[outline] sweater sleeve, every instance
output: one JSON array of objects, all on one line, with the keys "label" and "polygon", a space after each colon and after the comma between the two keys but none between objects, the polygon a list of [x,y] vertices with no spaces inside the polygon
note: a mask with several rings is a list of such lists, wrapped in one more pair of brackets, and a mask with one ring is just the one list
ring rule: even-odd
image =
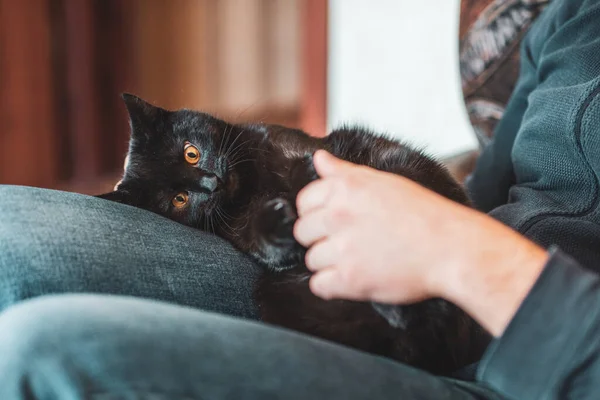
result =
[{"label": "sweater sleeve", "polygon": [[598,382],[600,375],[600,277],[578,265],[574,260],[554,248],[552,254],[543,272],[502,336],[490,346],[478,369],[478,379],[511,399],[548,400],[571,398],[581,400],[600,398],[600,386]]},{"label": "sweater sleeve", "polygon": [[586,266],[600,268],[600,12],[600,2],[591,0],[562,0],[552,2],[538,19],[523,42],[522,54],[525,59],[520,83],[507,109],[506,119],[496,132],[497,138],[483,155],[470,186],[475,204],[482,210],[545,247],[556,245]]}]

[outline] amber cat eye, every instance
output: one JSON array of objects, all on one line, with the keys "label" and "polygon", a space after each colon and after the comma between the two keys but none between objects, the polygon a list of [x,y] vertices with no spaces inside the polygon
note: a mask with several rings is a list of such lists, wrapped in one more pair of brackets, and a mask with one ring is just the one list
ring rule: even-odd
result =
[{"label": "amber cat eye", "polygon": [[182,208],[187,205],[189,198],[188,194],[184,192],[180,192],[182,193],[178,193],[172,200],[172,203],[174,207],[178,208]]},{"label": "amber cat eye", "polygon": [[200,153],[197,147],[196,147],[192,144],[188,142],[187,142],[184,147],[184,155],[186,162],[187,162],[192,165],[196,165],[199,162],[200,158]]}]

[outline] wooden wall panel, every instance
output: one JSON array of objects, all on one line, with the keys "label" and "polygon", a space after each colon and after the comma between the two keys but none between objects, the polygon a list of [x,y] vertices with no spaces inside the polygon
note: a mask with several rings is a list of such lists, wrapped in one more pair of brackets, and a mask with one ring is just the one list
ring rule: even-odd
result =
[{"label": "wooden wall panel", "polygon": [[327,22],[328,16],[328,0],[303,0],[302,19],[302,73],[301,116],[300,127],[314,136],[322,136],[326,135],[327,113],[327,58],[328,26]]},{"label": "wooden wall panel", "polygon": [[133,92],[168,109],[186,107],[205,110],[236,122],[257,121],[303,127],[313,134],[323,134],[325,122],[326,46],[326,0],[0,0],[0,182],[62,188],[84,188],[89,193],[109,176],[117,176],[127,146],[128,128],[125,109],[119,96],[121,92]]},{"label": "wooden wall panel", "polygon": [[0,0],[0,183],[50,187],[56,182],[60,153],[59,144],[56,138],[56,128],[54,114],[50,31],[50,12],[48,0],[30,0],[26,1]]},{"label": "wooden wall panel", "polygon": [[217,38],[219,78],[218,107],[226,112],[234,113],[249,108],[261,109],[266,100],[265,82],[265,65],[268,61],[268,56],[263,39],[264,23],[261,0],[219,0],[217,12],[218,26]]},{"label": "wooden wall panel", "polygon": [[135,30],[137,85],[137,93],[168,108],[186,107],[200,109],[237,121],[259,120],[298,125],[300,94],[301,54],[300,50],[302,29],[300,17],[304,0],[201,0],[192,2],[185,0],[166,1],[162,0],[136,0],[135,4],[138,11]]},{"label": "wooden wall panel", "polygon": [[101,119],[99,103],[100,99],[97,84],[98,73],[96,69],[100,58],[95,46],[97,34],[93,3],[89,1],[75,0],[64,0],[65,21],[66,57],[66,93],[68,105],[70,147],[72,164],[72,179],[79,180],[91,179],[99,175],[102,171],[101,160],[103,156],[101,136]]},{"label": "wooden wall panel", "polygon": [[158,0],[136,0],[135,5],[136,15],[133,41],[136,45],[134,51],[135,77],[136,83],[134,90],[137,94],[168,108],[203,108],[212,102],[207,91],[207,54],[206,49],[208,36],[206,23],[208,19],[207,10],[211,8],[212,0],[174,0],[170,1]]},{"label": "wooden wall panel", "polygon": [[120,96],[124,92],[131,92],[135,87],[134,59],[133,55],[136,45],[133,40],[133,23],[136,13],[132,1],[108,0],[94,0],[98,31],[102,33],[96,35],[95,47],[98,54],[96,58],[97,88],[100,100],[99,113],[102,117],[102,125],[99,133],[103,156],[102,161],[102,171],[111,173],[116,168],[120,168],[128,147],[129,137],[128,115]]},{"label": "wooden wall panel", "polygon": [[266,95],[270,104],[278,104],[280,108],[289,109],[298,107],[300,97],[300,79],[302,67],[301,60],[301,34],[302,30],[300,17],[304,0],[277,0],[275,1],[266,1],[263,9],[265,27],[264,40],[268,57],[265,67]]}]

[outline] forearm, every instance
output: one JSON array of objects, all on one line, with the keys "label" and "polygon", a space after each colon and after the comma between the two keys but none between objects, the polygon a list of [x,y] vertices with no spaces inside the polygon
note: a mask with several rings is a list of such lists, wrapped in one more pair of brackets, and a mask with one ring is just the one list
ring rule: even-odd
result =
[{"label": "forearm", "polygon": [[510,229],[486,216],[477,214],[470,210],[464,210],[464,214],[456,215],[462,225],[460,231],[465,245],[448,257],[448,273],[439,280],[438,293],[467,311],[497,338],[487,351],[478,371],[478,379],[511,398],[528,399],[549,399],[570,398],[593,399],[600,398],[600,387],[594,384],[600,375],[600,277],[582,267],[572,259],[556,249],[546,251]]},{"label": "forearm", "polygon": [[468,210],[468,214],[461,219],[464,223],[462,230],[464,252],[456,252],[457,256],[449,260],[448,273],[443,275],[439,285],[440,294],[466,311],[493,335],[497,337],[501,335],[540,275],[549,256],[546,251],[507,227],[483,215],[476,214]]}]

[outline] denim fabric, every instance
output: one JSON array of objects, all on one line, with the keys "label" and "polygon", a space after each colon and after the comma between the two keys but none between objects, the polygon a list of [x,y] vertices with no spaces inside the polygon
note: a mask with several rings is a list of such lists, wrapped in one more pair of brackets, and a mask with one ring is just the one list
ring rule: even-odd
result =
[{"label": "denim fabric", "polygon": [[23,399],[177,399],[370,399],[499,399],[486,389],[442,379],[385,359],[291,332],[274,328],[255,322],[158,302],[115,296],[81,295],[63,295],[37,298],[10,308],[0,316],[0,374],[3,378],[0,387],[0,398],[4,400]]},{"label": "denim fabric", "polygon": [[0,310],[23,299],[50,293],[81,292],[123,294],[162,300],[242,317],[256,318],[256,310],[252,302],[252,287],[259,268],[229,244],[221,239],[181,225],[146,211],[78,194],[30,188],[0,185]]},{"label": "denim fabric", "polygon": [[[249,321],[257,315],[250,292],[258,269],[228,244],[217,238],[185,227],[148,212],[82,195],[30,188],[0,186],[0,307],[6,310],[0,314],[0,399],[265,399],[269,398],[298,399],[495,399],[500,397],[482,386],[438,378],[395,362],[301,335]],[[40,296],[47,294],[68,292],[101,293],[105,295],[84,295]],[[198,309],[232,315],[223,316]],[[137,297],[110,296],[105,294],[117,294]]]}]

